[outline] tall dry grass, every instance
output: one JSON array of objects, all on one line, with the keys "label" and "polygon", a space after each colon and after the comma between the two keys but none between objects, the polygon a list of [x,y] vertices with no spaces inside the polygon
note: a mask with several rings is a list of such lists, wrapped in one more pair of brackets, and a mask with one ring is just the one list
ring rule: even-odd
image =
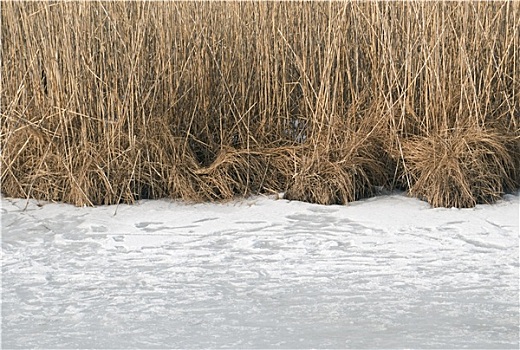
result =
[{"label": "tall dry grass", "polygon": [[187,200],[219,200],[258,193],[285,192],[287,198],[322,203],[344,203],[375,194],[380,187],[401,187],[435,205],[463,207],[496,200],[505,192],[520,187],[520,3],[507,1],[489,2],[109,2],[12,2],[1,3],[1,191],[6,195],[93,205],[130,202],[140,198],[172,197]]}]

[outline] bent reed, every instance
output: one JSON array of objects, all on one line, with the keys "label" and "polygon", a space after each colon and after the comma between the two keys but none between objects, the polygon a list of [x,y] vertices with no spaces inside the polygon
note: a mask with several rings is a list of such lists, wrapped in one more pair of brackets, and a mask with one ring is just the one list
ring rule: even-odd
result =
[{"label": "bent reed", "polygon": [[520,1],[479,2],[347,2],[147,2],[26,2],[11,1],[1,4],[1,190],[4,195],[87,205],[130,203],[138,199],[167,197],[191,201],[223,200],[252,194],[285,192],[286,198],[325,204],[343,204],[378,193],[381,188],[401,188],[435,206],[471,207],[478,203],[490,203],[520,186]]}]

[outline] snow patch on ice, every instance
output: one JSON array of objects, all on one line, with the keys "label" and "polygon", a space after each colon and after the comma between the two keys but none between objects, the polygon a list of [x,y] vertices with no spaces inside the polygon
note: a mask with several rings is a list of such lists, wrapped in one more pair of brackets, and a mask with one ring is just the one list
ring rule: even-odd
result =
[{"label": "snow patch on ice", "polygon": [[134,205],[105,206],[86,208],[1,197],[2,257],[2,346],[8,348],[65,347],[116,348],[168,347],[173,348],[199,347],[271,348],[450,347],[519,347],[519,194],[509,195],[495,205],[480,205],[472,209],[433,209],[426,203],[399,193],[353,202],[346,206],[323,206],[264,197],[258,197],[218,204],[189,204],[168,200],[143,200]]}]

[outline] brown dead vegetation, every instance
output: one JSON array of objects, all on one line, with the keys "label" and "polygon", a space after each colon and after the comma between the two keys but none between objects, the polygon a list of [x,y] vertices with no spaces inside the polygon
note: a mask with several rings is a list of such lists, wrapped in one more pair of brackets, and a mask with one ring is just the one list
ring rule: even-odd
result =
[{"label": "brown dead vegetation", "polygon": [[191,201],[219,200],[261,193],[285,192],[286,198],[325,204],[343,204],[378,193],[376,189],[401,187],[436,206],[468,207],[496,201],[503,193],[520,187],[520,3],[507,1],[487,2],[144,2],[12,2],[1,4],[1,190],[4,195],[74,203],[78,205],[130,203],[137,199],[170,197]]}]

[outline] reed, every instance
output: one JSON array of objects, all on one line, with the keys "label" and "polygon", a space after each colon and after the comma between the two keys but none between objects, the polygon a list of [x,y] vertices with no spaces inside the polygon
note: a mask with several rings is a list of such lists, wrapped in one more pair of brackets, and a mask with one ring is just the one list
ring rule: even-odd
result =
[{"label": "reed", "polygon": [[1,190],[4,195],[74,203],[80,205],[131,203],[137,199],[170,197],[190,201],[220,200],[260,193],[285,192],[287,198],[326,204],[342,204],[378,193],[376,189],[400,187],[436,206],[464,207],[496,201],[503,193],[520,188],[520,3],[508,1],[484,2],[269,2],[152,2],[148,1],[36,2],[7,1],[1,3]]}]

